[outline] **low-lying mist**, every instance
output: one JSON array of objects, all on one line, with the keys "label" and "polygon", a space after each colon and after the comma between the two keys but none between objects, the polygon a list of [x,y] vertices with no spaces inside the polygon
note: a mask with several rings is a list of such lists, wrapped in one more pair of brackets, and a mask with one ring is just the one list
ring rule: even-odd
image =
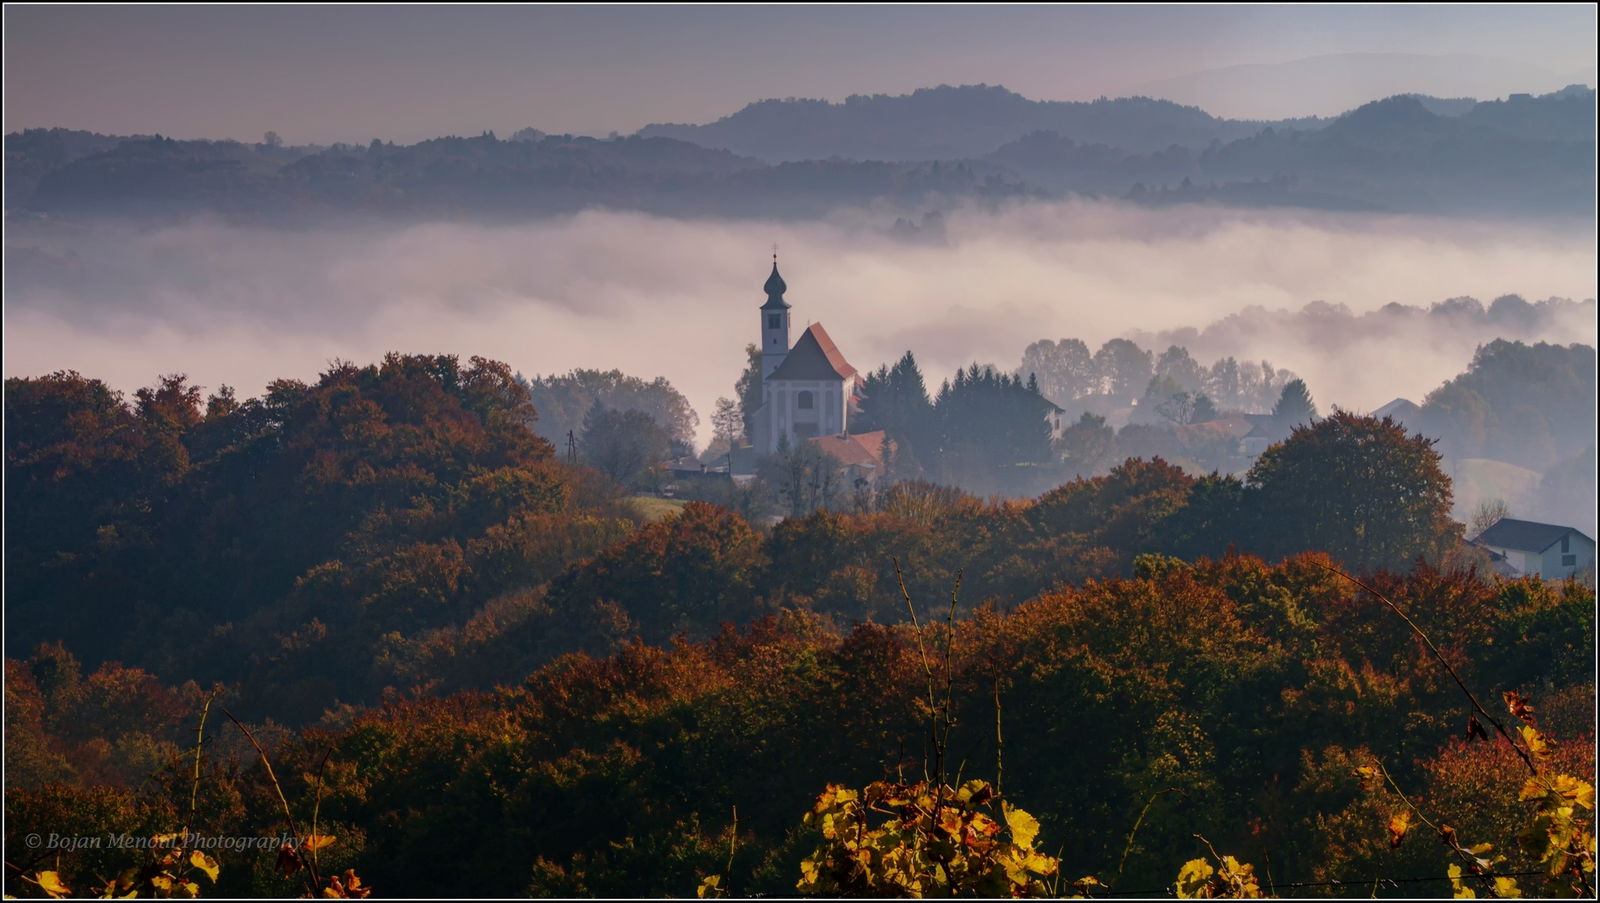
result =
[{"label": "low-lying mist", "polygon": [[664,219],[636,213],[597,211],[516,226],[460,224],[357,226],[291,232],[202,221],[154,229],[104,223],[14,225],[7,236],[5,375],[28,376],[72,368],[128,391],[178,371],[210,390],[227,383],[249,396],[280,376],[311,380],[335,358],[369,363],[388,351],[473,354],[499,359],[528,375],[594,367],[671,380],[699,410],[704,443],[715,398],[731,395],[757,324],[773,244],[777,243],[797,335],[808,322],[822,321],[852,365],[866,371],[913,349],[931,386],[972,360],[1013,368],[1031,341],[1075,336],[1094,346],[1127,335],[1159,353],[1171,341],[1188,344],[1195,359],[1269,360],[1306,378],[1319,406],[1370,410],[1399,395],[1417,400],[1466,367],[1476,346],[1497,336],[1564,343],[1596,341],[1594,304],[1557,306],[1513,328],[1489,316],[1368,315],[1391,303],[1424,308],[1458,296],[1586,299],[1596,296],[1594,226],[1464,222],[1427,218],[1186,207],[1151,210],[1112,202],[1026,203],[997,211],[947,210],[942,238],[909,242],[890,230],[894,214],[855,210],[812,223]]}]

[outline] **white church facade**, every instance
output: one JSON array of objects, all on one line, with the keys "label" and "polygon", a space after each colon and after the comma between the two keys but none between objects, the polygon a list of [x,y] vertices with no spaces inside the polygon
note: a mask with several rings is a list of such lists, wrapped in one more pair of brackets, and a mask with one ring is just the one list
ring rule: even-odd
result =
[{"label": "white church facade", "polygon": [[753,444],[757,455],[769,455],[814,438],[842,435],[847,431],[849,412],[861,382],[858,372],[844,358],[820,323],[810,325],[791,347],[789,341],[791,305],[783,298],[787,288],[774,260],[772,271],[763,287],[768,299],[760,309],[762,404],[753,418]]}]

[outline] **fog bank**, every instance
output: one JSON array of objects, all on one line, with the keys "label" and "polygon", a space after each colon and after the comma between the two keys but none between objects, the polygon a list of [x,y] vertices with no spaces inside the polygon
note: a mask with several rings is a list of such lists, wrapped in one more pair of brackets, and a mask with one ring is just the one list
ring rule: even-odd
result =
[{"label": "fog bank", "polygon": [[[946,212],[944,241],[908,242],[889,233],[893,216],[858,210],[810,224],[675,220],[603,210],[518,226],[443,224],[289,232],[205,222],[137,232],[108,224],[12,228],[7,235],[5,374],[18,377],[71,368],[131,391],[163,373],[182,372],[210,390],[225,383],[253,395],[278,376],[312,380],[334,357],[368,363],[388,351],[475,354],[505,361],[526,374],[613,367],[644,378],[666,376],[701,413],[701,442],[709,438],[709,414],[718,395],[732,396],[746,343],[755,340],[772,244],[777,243],[796,329],[821,320],[851,363],[864,371],[913,349],[931,385],[973,359],[1015,367],[1026,344],[1041,338],[1078,337],[1094,346],[1119,335],[1151,342],[1193,336],[1195,357],[1265,358],[1306,378],[1319,404],[1367,410],[1400,395],[1418,399],[1466,366],[1474,347],[1505,330],[1484,322],[1440,328],[1438,317],[1390,317],[1381,329],[1309,328],[1300,310],[1312,301],[1345,306],[1348,322],[1392,302],[1424,308],[1453,297],[1593,298],[1596,293],[1594,227],[1458,222],[1427,218],[1181,207],[1156,210],[1086,201]],[[1593,306],[1574,307],[1524,338],[1593,344],[1596,332]],[[1220,330],[1172,334],[1230,318]]]}]

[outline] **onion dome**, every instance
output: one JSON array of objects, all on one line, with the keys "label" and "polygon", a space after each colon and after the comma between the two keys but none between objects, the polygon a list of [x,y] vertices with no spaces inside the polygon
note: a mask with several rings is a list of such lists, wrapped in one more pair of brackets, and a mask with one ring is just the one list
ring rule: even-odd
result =
[{"label": "onion dome", "polygon": [[783,295],[787,288],[786,284],[779,273],[776,260],[774,260],[772,271],[762,288],[769,297],[761,309],[782,308],[787,308],[791,306],[784,300]]}]

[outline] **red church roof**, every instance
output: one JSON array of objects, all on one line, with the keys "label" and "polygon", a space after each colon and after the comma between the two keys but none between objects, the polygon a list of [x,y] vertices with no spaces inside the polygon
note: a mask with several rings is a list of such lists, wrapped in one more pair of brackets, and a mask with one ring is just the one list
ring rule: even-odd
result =
[{"label": "red church roof", "polygon": [[847,380],[857,375],[856,369],[847,363],[820,323],[811,325],[801,336],[782,362],[767,379],[772,380],[813,380],[832,379]]}]

